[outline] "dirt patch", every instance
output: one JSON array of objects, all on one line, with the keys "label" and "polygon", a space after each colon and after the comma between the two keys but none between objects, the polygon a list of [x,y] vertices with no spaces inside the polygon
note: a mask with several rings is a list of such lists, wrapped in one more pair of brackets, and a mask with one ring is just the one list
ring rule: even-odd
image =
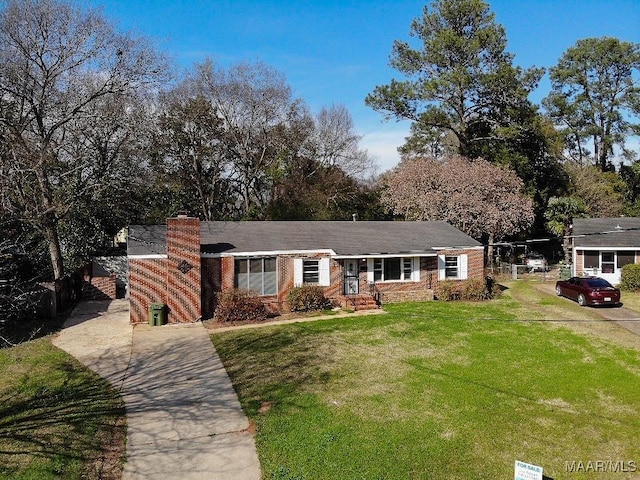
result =
[{"label": "dirt patch", "polygon": [[250,321],[244,322],[221,322],[213,320],[209,320],[203,321],[203,324],[208,330],[220,332],[237,329],[249,328],[306,322],[310,322],[320,320],[340,319],[379,314],[386,313],[383,309],[353,311],[346,309],[341,309],[328,312],[319,312],[295,313],[285,314],[269,318],[261,322],[254,322]]},{"label": "dirt patch", "polygon": [[257,432],[257,426],[254,420],[250,419],[249,420],[249,424],[246,430],[249,434],[255,437],[255,436]]},{"label": "dirt patch", "polygon": [[[234,322],[224,322],[214,318],[202,321],[204,327],[210,330],[214,330],[231,327],[238,327],[250,325],[265,325],[275,323],[295,321],[313,319],[321,317],[336,315],[339,312],[333,312],[329,314],[326,312],[317,311],[315,312],[295,312],[272,316],[263,321],[258,321],[250,320]],[[349,312],[341,311],[341,315]]]},{"label": "dirt patch", "polygon": [[92,462],[91,469],[83,478],[106,480],[120,480],[122,477],[123,467],[126,457],[126,418],[123,411],[123,415],[117,419],[116,423],[102,434],[100,440],[101,448],[100,455]]},{"label": "dirt patch", "polygon": [[222,321],[215,319],[210,319],[202,321],[202,323],[205,328],[209,330],[215,330],[223,328],[233,327],[237,327],[249,325],[256,325],[268,323],[272,319],[268,319],[264,321],[256,321],[250,320],[231,322],[226,321]]}]

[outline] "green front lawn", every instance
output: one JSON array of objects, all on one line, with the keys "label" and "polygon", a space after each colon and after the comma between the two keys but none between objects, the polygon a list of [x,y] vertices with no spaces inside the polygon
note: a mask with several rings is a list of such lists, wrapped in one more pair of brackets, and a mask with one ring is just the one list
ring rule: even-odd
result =
[{"label": "green front lawn", "polygon": [[84,367],[69,355],[53,346],[47,337],[0,351],[0,453],[0,479],[23,480],[70,479],[120,479],[124,453],[125,431],[124,406],[120,397],[108,383]]},{"label": "green front lawn", "polygon": [[483,303],[421,303],[387,306],[385,315],[329,320],[215,334],[211,336],[238,392],[244,409],[257,425],[257,444],[264,479],[512,479],[515,459],[543,466],[546,476],[554,479],[633,478],[637,473],[567,472],[567,464],[594,461],[633,462],[640,467],[640,340],[597,318],[597,311],[533,290],[529,283],[515,283],[500,300]]}]

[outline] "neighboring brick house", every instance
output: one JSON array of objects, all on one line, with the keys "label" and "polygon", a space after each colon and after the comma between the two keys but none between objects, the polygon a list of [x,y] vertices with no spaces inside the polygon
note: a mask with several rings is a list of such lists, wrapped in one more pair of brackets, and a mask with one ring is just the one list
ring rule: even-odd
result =
[{"label": "neighboring brick house", "polygon": [[110,256],[94,257],[90,263],[76,272],[83,277],[82,298],[86,300],[102,300],[109,299],[124,298],[126,294],[127,270],[127,257],[123,255],[119,256]]},{"label": "neighboring brick house", "polygon": [[613,217],[611,218],[575,218],[573,222],[572,248],[573,276],[593,275],[601,277],[613,284],[619,284],[621,279],[621,270],[624,265],[632,263],[640,263],[640,217]]},{"label": "neighboring brick house", "polygon": [[129,227],[128,241],[130,310],[132,323],[147,322],[150,303],[164,303],[167,307],[169,323],[189,322],[213,316],[218,292],[236,288],[248,289],[258,294],[271,312],[287,312],[287,295],[294,286],[308,284],[323,286],[326,296],[335,303],[357,309],[377,306],[376,301],[387,302],[431,299],[438,281],[483,278],[484,248],[480,243],[445,222],[347,222],[325,221],[202,222],[193,218],[180,216],[167,220],[167,225]]}]

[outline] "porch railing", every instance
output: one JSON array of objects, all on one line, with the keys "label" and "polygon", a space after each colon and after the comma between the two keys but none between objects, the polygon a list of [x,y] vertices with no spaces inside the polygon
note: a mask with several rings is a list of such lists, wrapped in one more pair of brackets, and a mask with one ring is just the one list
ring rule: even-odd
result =
[{"label": "porch railing", "polygon": [[373,283],[369,283],[369,293],[374,299],[377,305],[380,306],[382,305],[382,295],[380,291],[377,287],[374,281]]}]

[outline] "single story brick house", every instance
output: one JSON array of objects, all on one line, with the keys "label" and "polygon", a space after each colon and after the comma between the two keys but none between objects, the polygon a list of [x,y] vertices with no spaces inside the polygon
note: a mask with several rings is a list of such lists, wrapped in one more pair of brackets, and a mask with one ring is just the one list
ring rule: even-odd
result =
[{"label": "single story brick house", "polygon": [[216,293],[235,288],[249,289],[259,295],[271,312],[287,312],[287,295],[294,286],[309,284],[323,286],[326,296],[334,302],[354,309],[376,307],[378,302],[431,299],[438,281],[483,278],[484,247],[478,242],[445,222],[402,222],[292,221],[202,222],[194,218],[179,216],[168,219],[166,225],[130,226],[128,234],[129,290],[132,323],[147,322],[150,303],[165,303],[169,323],[189,322],[202,318],[212,318],[216,305]]},{"label": "single story brick house", "polygon": [[640,263],[640,217],[613,217],[611,218],[575,218],[573,222],[572,249],[573,275],[577,276],[588,275],[593,275],[601,277],[613,284],[618,284],[621,280],[621,270],[624,265],[632,263]]}]

